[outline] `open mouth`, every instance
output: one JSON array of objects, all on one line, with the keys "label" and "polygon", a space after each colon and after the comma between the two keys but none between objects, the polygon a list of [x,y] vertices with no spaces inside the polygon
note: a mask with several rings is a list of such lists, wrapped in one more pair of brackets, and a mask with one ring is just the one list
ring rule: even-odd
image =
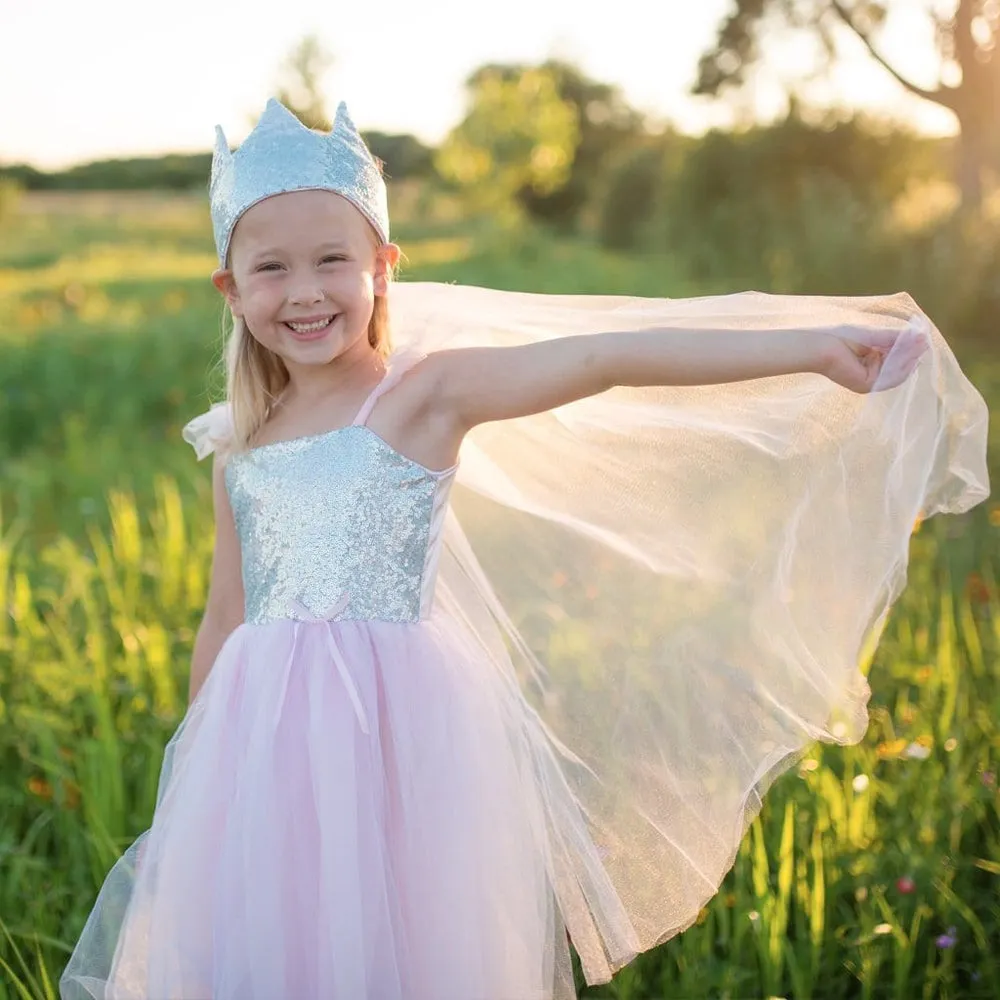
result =
[{"label": "open mouth", "polygon": [[332,326],[338,315],[333,315],[308,322],[287,322],[283,323],[298,339],[313,339],[321,336]]}]

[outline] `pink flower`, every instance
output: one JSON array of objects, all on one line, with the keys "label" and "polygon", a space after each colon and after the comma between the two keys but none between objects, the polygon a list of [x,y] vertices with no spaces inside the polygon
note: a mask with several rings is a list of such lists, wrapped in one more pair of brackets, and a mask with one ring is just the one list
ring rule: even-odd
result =
[{"label": "pink flower", "polygon": [[896,887],[899,892],[905,894],[910,894],[914,892],[916,888],[916,884],[912,878],[908,876],[904,876],[897,879]]}]

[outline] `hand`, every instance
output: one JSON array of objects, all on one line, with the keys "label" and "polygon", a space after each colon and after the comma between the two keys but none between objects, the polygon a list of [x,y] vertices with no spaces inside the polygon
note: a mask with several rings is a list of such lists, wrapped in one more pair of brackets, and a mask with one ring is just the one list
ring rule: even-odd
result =
[{"label": "hand", "polygon": [[906,380],[916,367],[919,359],[930,346],[930,339],[926,329],[926,321],[913,319],[904,330],[887,330],[848,326],[832,328],[823,335],[829,339],[825,347],[822,373],[835,382],[857,393],[868,393],[893,388]]}]

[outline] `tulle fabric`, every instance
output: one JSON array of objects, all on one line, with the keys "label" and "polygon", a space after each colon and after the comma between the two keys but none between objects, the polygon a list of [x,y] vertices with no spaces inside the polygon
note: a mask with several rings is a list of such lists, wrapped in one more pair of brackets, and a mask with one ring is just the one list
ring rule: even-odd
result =
[{"label": "tulle fabric", "polygon": [[[111,871],[61,981],[63,1000],[313,1000],[485,1000],[574,997],[568,943],[548,875],[544,820],[521,741],[517,705],[469,634],[450,619],[437,616],[419,623],[280,621],[239,627],[228,639],[204,685],[166,749],[154,820]],[[365,737],[329,653],[331,639],[349,664],[372,732]]]},{"label": "tulle fabric", "polygon": [[[846,745],[861,740],[868,724],[868,664],[893,604],[905,585],[911,534],[919,518],[966,511],[990,495],[986,463],[988,409],[939,331],[907,293],[864,297],[792,296],[752,292],[684,299],[532,294],[453,285],[395,284],[389,311],[396,341],[404,351],[510,347],[563,337],[630,331],[702,330],[708,339],[717,331],[791,330],[806,336],[846,336],[865,344],[887,331],[897,335],[873,392],[859,395],[813,372],[716,385],[619,387],[542,413],[475,427],[463,443],[438,583],[485,644],[497,649],[493,665],[511,675],[537,716],[536,773],[552,832],[553,868],[560,908],[589,984],[607,982],[624,963],[689,927],[724,879],[765,792],[817,740]],[[929,347],[905,382],[886,389],[915,337],[925,338]]]}]

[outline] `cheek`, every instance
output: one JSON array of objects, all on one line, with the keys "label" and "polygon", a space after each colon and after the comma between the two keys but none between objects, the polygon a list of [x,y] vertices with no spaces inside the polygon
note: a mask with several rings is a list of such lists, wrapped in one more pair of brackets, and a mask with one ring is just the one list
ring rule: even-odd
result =
[{"label": "cheek", "polygon": [[353,269],[349,272],[345,271],[333,277],[328,287],[332,295],[340,296],[347,300],[353,300],[358,306],[366,306],[373,298],[373,276],[369,272]]},{"label": "cheek", "polygon": [[257,315],[272,311],[282,303],[284,297],[280,281],[276,279],[253,283],[248,290],[244,297],[244,308],[248,314]]}]

